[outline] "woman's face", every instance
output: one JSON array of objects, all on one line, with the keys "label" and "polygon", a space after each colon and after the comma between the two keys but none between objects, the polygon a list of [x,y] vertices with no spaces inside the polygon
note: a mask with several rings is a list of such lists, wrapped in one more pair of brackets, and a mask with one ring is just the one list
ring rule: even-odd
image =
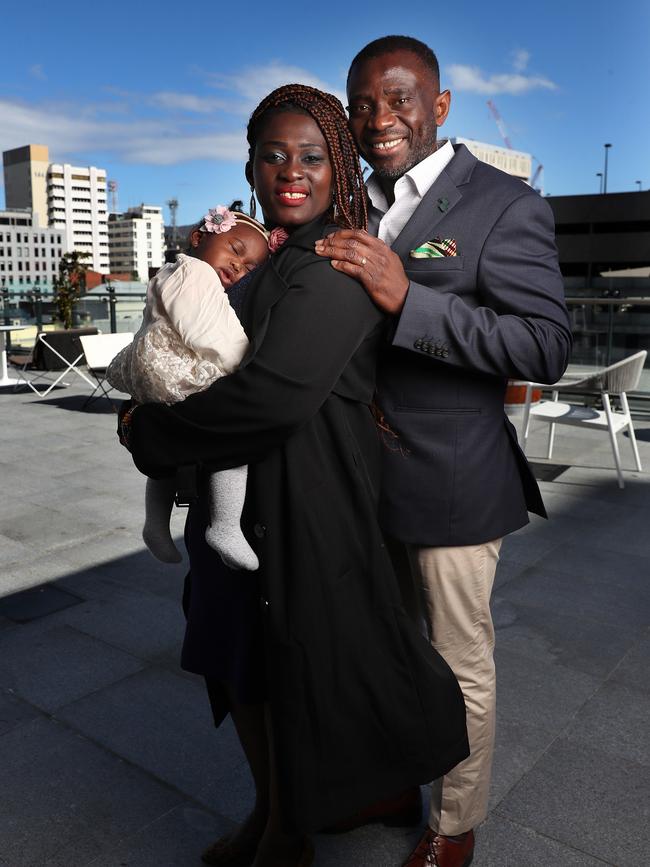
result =
[{"label": "woman's face", "polygon": [[288,231],[309,222],[328,210],[332,203],[332,169],[327,145],[318,125],[311,116],[297,113],[276,113],[270,114],[260,125],[252,168],[255,191],[268,224],[284,226]]}]

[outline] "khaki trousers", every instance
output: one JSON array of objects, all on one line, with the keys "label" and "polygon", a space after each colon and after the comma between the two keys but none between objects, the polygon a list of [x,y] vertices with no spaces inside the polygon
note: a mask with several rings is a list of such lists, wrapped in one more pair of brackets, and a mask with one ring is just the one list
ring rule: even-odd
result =
[{"label": "khaki trousers", "polygon": [[490,784],[495,728],[495,702],[494,631],[490,609],[490,599],[501,544],[499,540],[472,546],[421,548],[389,542],[407,611],[426,633],[435,649],[441,654],[457,677],[465,699],[471,755],[447,775],[433,783],[429,825],[435,832],[446,835],[460,834],[474,827],[486,818]]}]

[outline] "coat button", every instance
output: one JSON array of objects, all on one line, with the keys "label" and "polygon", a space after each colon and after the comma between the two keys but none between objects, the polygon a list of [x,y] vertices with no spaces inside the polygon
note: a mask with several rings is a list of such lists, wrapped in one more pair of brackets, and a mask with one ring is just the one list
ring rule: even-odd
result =
[{"label": "coat button", "polygon": [[444,349],[442,352],[442,356],[446,358],[449,354],[449,350],[448,349]]},{"label": "coat button", "polygon": [[264,537],[266,533],[266,526],[257,522],[254,526],[253,531],[255,536],[260,539]]},{"label": "coat button", "polygon": [[414,348],[419,349],[422,347],[422,343],[423,343],[422,339],[416,339],[413,345],[414,345]]}]

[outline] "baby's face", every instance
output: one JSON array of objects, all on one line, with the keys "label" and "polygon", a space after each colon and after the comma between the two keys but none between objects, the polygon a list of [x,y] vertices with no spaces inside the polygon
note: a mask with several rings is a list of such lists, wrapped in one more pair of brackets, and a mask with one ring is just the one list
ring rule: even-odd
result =
[{"label": "baby's face", "polygon": [[265,262],[269,256],[268,243],[261,233],[255,229],[242,223],[237,223],[231,230],[219,234],[203,232],[199,233],[198,246],[196,250],[196,256],[211,265],[217,273],[224,287],[228,288],[247,273]]}]

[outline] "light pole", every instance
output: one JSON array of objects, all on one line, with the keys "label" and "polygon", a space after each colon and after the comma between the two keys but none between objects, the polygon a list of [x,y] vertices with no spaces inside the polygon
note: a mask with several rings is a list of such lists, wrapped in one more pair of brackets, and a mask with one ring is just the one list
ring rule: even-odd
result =
[{"label": "light pole", "polygon": [[607,191],[608,164],[608,151],[612,146],[611,142],[604,144],[605,152],[604,172],[603,187],[603,191],[606,195]]},{"label": "light pole", "polygon": [[599,193],[601,193],[602,195],[603,189],[603,173],[599,171],[596,175],[599,179]]},{"label": "light pole", "polygon": [[635,182],[638,186],[638,190],[639,192],[642,191],[642,184],[641,180],[636,180]]}]

